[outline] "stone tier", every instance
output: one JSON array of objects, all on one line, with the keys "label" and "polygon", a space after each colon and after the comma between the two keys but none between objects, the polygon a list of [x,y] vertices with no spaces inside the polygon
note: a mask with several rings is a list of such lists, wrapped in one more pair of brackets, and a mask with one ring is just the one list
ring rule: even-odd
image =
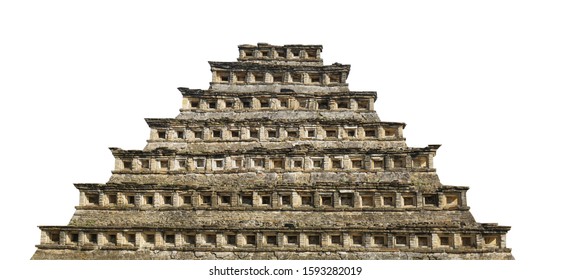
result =
[{"label": "stone tier", "polygon": [[110,182],[136,182],[186,184],[191,181],[215,184],[231,184],[235,180],[248,184],[258,183],[267,184],[273,181],[289,183],[351,182],[355,183],[374,182],[410,182],[426,188],[438,186],[439,182],[433,163],[433,158],[439,145],[433,145],[423,148],[389,149],[368,146],[364,149],[362,145],[350,148],[317,148],[312,145],[291,145],[287,148],[259,147],[251,149],[225,150],[203,150],[181,151],[172,149],[138,150],[124,150],[117,148],[111,148],[115,159],[115,167]]},{"label": "stone tier", "polygon": [[330,111],[335,112],[349,111],[366,112],[374,112],[374,102],[377,97],[376,92],[357,92],[345,90],[336,92],[332,91],[318,92],[313,92],[307,93],[284,89],[278,92],[264,91],[246,91],[243,89],[240,91],[226,92],[211,90],[206,90],[182,88],[178,88],[181,92],[183,96],[182,111],[195,111],[199,112],[208,111],[221,111],[236,110],[237,112],[248,111],[292,110],[304,111],[305,110],[318,110],[324,112]]},{"label": "stone tier", "polygon": [[[403,135],[404,123],[367,121],[342,119],[342,121],[328,119],[312,119],[294,120],[266,117],[260,118],[240,119],[219,118],[199,119],[146,119],[151,131],[149,140],[145,150],[153,150],[159,148],[170,148],[178,150],[189,149],[221,150],[242,149],[246,147],[287,148],[296,145],[311,145],[317,148],[348,147],[406,148],[405,139]],[[283,113],[283,117],[290,118],[290,114]],[[355,141],[362,144],[354,144]]]},{"label": "stone tier", "polygon": [[181,153],[194,153],[211,154],[229,151],[239,152],[238,151],[286,149],[291,149],[297,146],[311,146],[317,149],[369,149],[404,150],[408,149],[405,144],[404,139],[400,140],[382,140],[368,141],[356,139],[347,141],[327,140],[317,140],[279,141],[273,140],[261,141],[253,139],[238,141],[213,139],[201,141],[172,140],[168,141],[162,140],[149,140],[144,150],[148,152],[155,150],[175,150]]},{"label": "stone tier", "polygon": [[252,211],[308,211],[323,212],[340,211],[385,212],[469,210],[466,199],[467,187],[457,186],[444,186],[428,188],[394,182],[388,183],[367,183],[353,184],[345,183],[293,184],[275,184],[271,185],[255,184],[241,185],[243,184],[223,185],[213,187],[209,184],[146,184],[124,183],[90,184],[75,184],[80,193],[79,209],[102,210],[140,210],[144,211],[197,210]]},{"label": "stone tier", "polygon": [[440,227],[451,226],[456,229],[463,228],[474,230],[481,230],[480,226],[475,222],[469,211],[460,210],[448,211],[413,211],[409,212],[399,211],[368,212],[358,211],[248,211],[201,210],[192,211],[186,210],[140,211],[136,209],[128,210],[84,210],[76,210],[68,226],[83,227],[141,227],[203,229],[201,228],[220,229],[234,229],[241,228],[251,230],[258,230],[262,229],[271,230],[288,228],[322,230],[354,229],[383,230],[409,226]]},{"label": "stone tier", "polygon": [[253,62],[209,62],[211,67],[212,77],[212,81],[210,84],[210,89],[219,91],[236,92],[246,92],[251,90],[262,91],[281,92],[284,90],[294,92],[331,92],[344,91],[348,90],[348,85],[346,82],[350,69],[350,65],[344,65],[336,63],[332,65],[311,65],[303,64],[295,65]]},{"label": "stone tier", "polygon": [[256,45],[252,45],[246,44],[238,46],[239,52],[238,61],[245,61],[278,65],[276,64],[295,65],[316,65],[314,66],[322,65],[322,60],[320,57],[322,50],[322,45],[285,45],[281,46],[264,43],[259,43]]},{"label": "stone tier", "polygon": [[[226,120],[230,122],[236,122],[252,120],[271,120],[275,122],[290,122],[295,125],[306,121],[306,125],[310,125],[309,121],[326,122],[338,121],[339,124],[348,125],[353,123],[357,125],[360,123],[380,123],[380,120],[375,113],[334,112],[301,111],[287,110],[281,111],[250,111],[238,113],[233,111],[229,112],[184,112],[178,115],[175,119],[197,121],[208,121],[213,123]],[[391,122],[396,124],[398,122]],[[383,122],[387,124],[388,122]]]},{"label": "stone tier", "polygon": [[[120,259],[125,256],[141,255],[144,259],[198,259],[202,258],[213,259],[225,258],[234,259],[289,259],[318,258],[343,259],[342,255],[350,252],[351,259],[392,259],[410,254],[412,259],[436,258],[441,259],[465,258],[484,259],[512,259],[510,249],[506,248],[506,232],[511,228],[494,224],[463,223],[474,219],[466,211],[459,213],[448,213],[450,218],[458,221],[409,223],[406,219],[400,223],[399,217],[394,217],[398,224],[374,224],[374,228],[369,227],[375,221],[363,219],[362,215],[354,216],[347,214],[340,217],[330,214],[317,216],[306,213],[285,217],[290,220],[276,220],[272,217],[266,223],[259,215],[255,221],[240,219],[240,213],[236,213],[237,221],[232,221],[226,216],[211,212],[203,212],[206,220],[197,215],[186,216],[186,212],[174,217],[176,221],[185,220],[189,223],[177,226],[170,222],[159,228],[156,223],[160,224],[164,217],[148,216],[150,226],[129,226],[130,216],[119,224],[107,226],[93,225],[83,226],[72,223],[66,227],[44,226],[40,227],[42,233],[39,248],[33,258],[44,259],[92,258],[109,259]],[[222,223],[199,224],[220,218]],[[105,213],[100,214],[115,219],[122,217]],[[341,220],[346,220],[348,215],[354,223],[348,224]],[[97,223],[102,219],[93,218],[89,221]],[[333,226],[337,222],[345,226]],[[312,224],[305,222],[317,219]],[[163,215],[169,215],[174,213],[159,213]]]},{"label": "stone tier", "polygon": [[[330,65],[322,65],[299,64],[293,65],[268,63],[248,61],[227,62],[209,61],[211,67],[211,71],[233,71],[237,72],[246,71],[257,72],[255,71],[279,72],[277,71],[292,73],[323,73],[331,75],[340,74],[347,76],[350,71],[350,65],[337,63]],[[219,82],[234,83],[243,82],[245,83],[250,82],[265,82],[262,80],[232,80],[232,77],[229,77],[229,80],[217,81]],[[283,80],[274,81],[277,82],[287,82]],[[346,80],[341,80],[336,82],[342,83]],[[317,82],[316,80],[311,82]]]},{"label": "stone tier", "polygon": [[[269,126],[273,128],[277,127],[283,128],[287,131],[299,130],[301,128],[319,128],[319,131],[313,131],[313,133],[297,133],[293,135],[284,135],[285,137],[298,138],[318,139],[333,138],[366,138],[372,140],[376,138],[390,139],[402,137],[402,131],[405,127],[405,123],[393,122],[389,122],[369,121],[364,118],[355,118],[338,120],[321,116],[321,118],[317,118],[312,114],[300,114],[303,119],[294,119],[270,118],[277,115],[269,115],[264,114],[264,116],[252,115],[247,118],[230,118],[224,115],[218,115],[218,118],[199,119],[193,118],[147,118],[145,119],[150,128],[157,130],[175,130],[187,128],[203,128],[215,126],[227,128],[230,130],[243,127],[250,128],[256,128]],[[178,133],[170,136],[166,134],[160,135],[156,132],[151,135],[151,139],[185,139],[186,135]],[[376,131],[364,131],[367,129],[379,129]],[[236,136],[230,135],[229,137],[241,139]],[[334,131],[334,134],[328,131]],[[221,136],[219,138],[227,139]],[[345,131],[338,131],[341,129]]]}]

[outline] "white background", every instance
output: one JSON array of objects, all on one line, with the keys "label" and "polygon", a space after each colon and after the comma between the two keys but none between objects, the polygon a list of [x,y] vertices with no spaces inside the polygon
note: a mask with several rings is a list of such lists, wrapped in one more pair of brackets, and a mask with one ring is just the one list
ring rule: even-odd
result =
[{"label": "white background", "polygon": [[[491,278],[521,276],[548,277],[562,272],[570,237],[567,233],[567,216],[569,140],[567,131],[570,66],[569,7],[566,1],[285,1],[211,1],[204,5],[184,1],[0,1],[0,86],[1,208],[1,254],[4,275],[93,279],[127,277],[176,279],[206,278],[207,269],[214,266],[299,267],[314,265],[364,265],[364,278]],[[377,90],[376,109],[383,121],[407,122],[405,133],[409,146],[423,147],[429,144],[443,144],[434,161],[444,184],[471,186],[467,200],[477,221],[513,226],[506,239],[517,260],[512,262],[392,262],[382,261],[352,262],[226,262],[204,261],[163,262],[28,262],[40,240],[38,225],[67,225],[78,202],[78,192],[71,183],[105,183],[114,163],[108,147],[142,149],[149,134],[144,117],[176,117],[182,100],[177,86],[206,89],[211,78],[207,61],[236,61],[238,44],[255,44],[259,42],[274,44],[322,44],[325,65],[337,62],[353,65],[348,81],[352,90]]]}]

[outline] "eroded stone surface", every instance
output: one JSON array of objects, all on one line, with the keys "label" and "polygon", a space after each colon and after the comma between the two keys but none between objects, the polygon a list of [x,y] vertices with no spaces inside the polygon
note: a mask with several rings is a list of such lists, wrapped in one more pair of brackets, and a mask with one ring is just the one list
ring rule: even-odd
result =
[{"label": "eroded stone surface", "polygon": [[86,260],[90,259],[99,260],[166,260],[174,259],[183,260],[267,260],[313,260],[317,259],[322,260],[512,260],[513,258],[510,252],[486,252],[470,253],[466,252],[448,253],[438,253],[432,252],[428,253],[406,252],[350,252],[329,252],[325,253],[307,252],[256,252],[252,253],[240,252],[223,253],[217,252],[192,252],[158,251],[157,252],[140,250],[136,251],[109,251],[99,250],[87,251],[65,250],[38,250],[31,259],[37,260],[41,259],[62,260]]},{"label": "eroded stone surface", "polygon": [[403,133],[405,123],[381,121],[374,109],[377,92],[349,90],[346,82],[351,66],[341,64],[323,65],[320,45],[239,45],[238,62],[211,62],[212,81],[208,90],[179,88],[183,98],[180,114],[174,118],[147,118],[150,133],[147,145],[141,150],[111,149],[116,163],[110,180],[104,184],[76,184],[81,199],[68,226],[41,226],[41,241],[32,259],[317,259],[340,260],[407,259],[513,259],[505,240],[509,226],[476,223],[469,211],[466,198],[467,187],[442,185],[437,175],[433,160],[439,145],[416,148],[407,146]]}]

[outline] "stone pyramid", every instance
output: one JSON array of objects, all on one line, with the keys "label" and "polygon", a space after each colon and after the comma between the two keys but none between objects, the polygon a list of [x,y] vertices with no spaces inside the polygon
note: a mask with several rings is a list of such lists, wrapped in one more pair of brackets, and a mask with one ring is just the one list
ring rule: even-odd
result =
[{"label": "stone pyramid", "polygon": [[506,234],[511,227],[475,222],[466,203],[467,187],[441,184],[434,168],[433,159],[440,144],[419,148],[408,147],[403,136],[404,123],[381,121],[374,109],[376,91],[350,91],[346,82],[351,65],[341,64],[323,65],[320,45],[289,45],[279,46],[260,43],[256,45],[240,45],[238,62],[211,62],[212,81],[208,90],[179,88],[183,96],[181,113],[175,118],[146,120],[152,132],[144,150],[111,149],[115,159],[115,170],[106,184],[74,184],[81,194],[79,204],[68,226],[40,226],[41,242],[32,259],[512,259],[511,250],[506,247]]}]

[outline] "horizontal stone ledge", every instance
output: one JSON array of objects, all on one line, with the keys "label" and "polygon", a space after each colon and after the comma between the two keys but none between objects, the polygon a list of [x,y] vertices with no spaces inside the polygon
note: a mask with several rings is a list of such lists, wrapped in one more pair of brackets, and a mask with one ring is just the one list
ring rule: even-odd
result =
[{"label": "horizontal stone ledge", "polygon": [[[235,92],[222,91],[214,89],[192,89],[181,87],[177,88],[182,94],[183,96],[196,97],[227,98],[225,97],[252,97],[291,98],[301,97],[302,98],[331,98],[342,97],[346,98],[357,97],[372,97],[377,96],[377,91],[352,91],[347,89],[339,89],[335,91],[327,92],[299,92],[287,90],[287,83],[279,83],[286,91],[276,92],[262,89],[246,91],[246,90]],[[250,85],[252,86],[261,84],[262,85],[273,84],[271,83],[255,82],[257,83],[227,84],[228,85]],[[321,87],[318,85],[314,84],[290,83],[293,85]],[[339,83],[335,83],[336,85],[345,87],[348,84]]]},{"label": "horizontal stone ledge", "polygon": [[[358,97],[377,97],[377,91],[351,91],[347,90],[332,92],[281,92],[277,93],[272,91],[248,91],[232,92],[211,90],[195,89],[191,89],[183,87],[177,88],[181,92],[183,96],[202,97],[222,98],[229,97],[280,97],[300,97],[304,98],[319,97]],[[255,83],[251,83],[250,85],[255,85]],[[340,84],[345,86],[348,84]]]},{"label": "horizontal stone ledge", "polygon": [[210,252],[289,252],[293,253],[314,252],[361,252],[365,253],[380,252],[402,252],[425,253],[490,253],[494,252],[511,253],[511,248],[484,248],[480,249],[474,248],[473,249],[467,248],[404,248],[368,247],[350,247],[326,246],[308,245],[301,248],[297,245],[269,246],[262,248],[249,248],[245,246],[210,247],[204,246],[156,246],[151,248],[139,247],[124,245],[115,246],[75,245],[35,245],[39,249],[44,249],[69,250],[69,249],[86,251],[95,250],[106,251],[104,250],[115,251],[125,250],[128,251],[187,251]]},{"label": "horizontal stone ledge", "polygon": [[[205,126],[218,125],[230,126],[247,124],[248,125],[254,124],[258,126],[270,124],[275,125],[291,126],[303,124],[308,125],[312,127],[318,125],[322,126],[330,125],[335,127],[342,126],[349,126],[353,127],[360,126],[390,126],[406,126],[406,124],[402,122],[384,122],[356,119],[345,119],[341,120],[333,119],[314,118],[296,119],[274,119],[254,117],[245,119],[233,119],[220,116],[220,118],[204,120],[167,118],[145,118],[145,121],[153,128],[170,128],[171,125],[196,125]],[[361,138],[365,140],[372,140],[372,138]]]},{"label": "horizontal stone ledge", "polygon": [[[251,168],[245,168],[241,170],[214,170],[210,171],[198,170],[192,170],[191,172],[182,170],[162,171],[143,171],[121,170],[117,170],[111,171],[112,174],[123,175],[206,175],[204,174],[213,175],[236,174],[258,173],[259,169]],[[264,170],[263,174],[313,174],[317,173],[321,175],[327,175],[327,173],[332,173],[336,174],[341,173],[352,174],[375,175],[379,173],[394,172],[392,171],[364,170],[357,171],[349,170],[338,171],[340,170],[328,170],[318,171],[310,170],[296,171],[276,169],[272,169],[268,170]],[[407,172],[424,173],[435,173],[437,169],[434,168],[424,169],[415,169],[405,170]],[[405,171],[400,169],[400,172]]]},{"label": "horizontal stone ledge", "polygon": [[172,259],[177,260],[243,260],[513,260],[514,258],[510,252],[468,253],[456,253],[452,252],[436,253],[390,252],[357,252],[349,253],[344,251],[332,252],[223,252],[205,252],[195,251],[174,253],[170,251],[160,251],[156,253],[147,250],[143,251],[106,251],[48,250],[37,250],[32,259],[35,260],[55,260],[84,259],[115,260],[135,259],[144,260],[168,260]]},{"label": "horizontal stone ledge", "polygon": [[231,70],[240,71],[256,71],[279,72],[299,72],[316,73],[339,72],[344,72],[348,73],[350,70],[350,64],[315,65],[299,64],[300,65],[282,64],[274,64],[239,61],[223,62],[213,61],[209,61],[212,71],[219,70],[225,70],[227,71]]},{"label": "horizontal stone ledge", "polygon": [[[331,186],[330,182],[319,182],[313,185],[300,184],[298,185],[274,184],[265,184],[253,183],[246,186],[240,185],[226,184],[222,186],[213,187],[209,184],[203,184],[197,183],[193,185],[178,184],[174,183],[168,184],[140,184],[133,182],[123,182],[121,183],[108,183],[104,184],[96,183],[74,183],[75,187],[80,190],[122,191],[135,191],[140,190],[159,191],[163,190],[168,191],[218,191],[222,192],[245,191],[282,191],[286,192],[297,191],[334,191],[349,188],[354,191],[364,192],[369,191],[419,191],[422,187],[403,182],[394,183],[392,182],[383,182],[373,183],[369,182],[347,183],[339,183]],[[462,186],[442,186],[431,188],[429,192],[424,193],[436,193],[442,191],[457,191],[468,190],[470,187]]]},{"label": "horizontal stone ledge", "polygon": [[380,226],[376,225],[358,226],[346,226],[341,229],[332,226],[310,227],[292,227],[284,225],[278,227],[272,226],[268,226],[261,228],[257,226],[253,227],[247,227],[243,226],[237,227],[210,226],[206,225],[191,227],[170,227],[166,226],[160,227],[156,226],[140,227],[117,226],[101,227],[69,226],[38,226],[41,230],[50,231],[88,231],[119,232],[214,232],[236,232],[259,233],[272,233],[277,232],[286,234],[295,233],[316,233],[320,234],[325,233],[337,233],[341,232],[379,234],[426,234],[437,233],[448,234],[452,233],[465,234],[494,234],[505,233],[511,228],[507,226],[503,226],[494,231],[485,231],[478,226],[464,226],[457,223],[453,224],[412,225],[388,225]]},{"label": "horizontal stone ledge", "polygon": [[[140,184],[133,182],[111,183],[75,183],[74,185],[78,190],[93,191],[145,191],[143,190],[156,191],[217,191],[224,192],[228,191],[232,192],[238,190],[243,192],[248,191],[282,191],[286,192],[297,191],[331,191],[342,190],[348,188],[355,192],[378,191],[417,191],[421,189],[421,186],[416,186],[412,184],[398,181],[399,182],[365,182],[351,183],[341,182],[337,183],[331,182],[319,182],[311,185],[303,184],[260,184],[256,183],[247,185],[248,186],[226,184],[222,186],[213,187],[209,184],[196,184],[192,185],[178,184]],[[426,194],[437,193],[443,191],[461,191],[470,189],[466,186],[456,186],[442,185],[442,186],[431,188],[429,192],[422,192]]]},{"label": "horizontal stone ledge", "polygon": [[309,211],[314,212],[336,212],[341,213],[352,212],[356,213],[363,212],[410,212],[431,211],[435,212],[458,211],[469,211],[471,207],[463,207],[443,208],[431,207],[415,208],[407,207],[403,208],[387,207],[382,208],[380,207],[375,208],[369,207],[361,208],[337,206],[335,207],[303,207],[299,206],[293,207],[288,207],[254,206],[249,207],[229,206],[203,207],[181,206],[150,206],[146,207],[128,206],[75,206],[75,210],[100,210],[123,211],[208,211],[221,211],[226,212],[231,211],[244,212],[254,212],[258,211],[273,212],[305,212]]},{"label": "horizontal stone ledge", "polygon": [[[280,183],[264,184],[254,183],[243,189],[244,191],[249,189],[253,190],[258,189],[258,190],[270,188],[273,189],[283,188],[285,190],[291,190],[291,188],[314,188],[314,189],[331,187],[339,189],[347,187],[353,188],[358,187],[355,191],[358,189],[377,188],[397,189],[404,187],[415,187],[410,183],[398,181],[382,182],[360,182],[356,183],[352,182],[318,182],[309,184],[305,183]],[[154,189],[162,187],[168,188],[175,187],[181,187],[202,188],[214,190],[220,188],[218,187],[213,188],[211,184],[195,184],[191,185],[179,184],[165,184],[147,183],[125,182],[123,183],[75,183],[74,185],[78,188],[103,188],[124,187],[145,188]],[[450,189],[469,189],[465,186],[459,186],[443,185],[441,190]],[[241,186],[239,185],[228,185],[229,186]]]},{"label": "horizontal stone ledge", "polygon": [[373,148],[351,147],[335,147],[331,148],[325,147],[316,147],[306,144],[301,145],[293,145],[289,147],[277,148],[268,148],[261,146],[252,148],[248,150],[223,150],[216,152],[205,152],[195,151],[181,152],[175,149],[163,148],[159,148],[150,151],[144,150],[124,150],[120,148],[114,147],[109,148],[115,156],[172,156],[176,155],[180,156],[227,155],[276,155],[280,154],[292,156],[297,155],[323,155],[323,153],[329,155],[352,155],[357,156],[376,155],[403,155],[426,152],[433,152],[437,151],[437,147],[409,148]]}]

